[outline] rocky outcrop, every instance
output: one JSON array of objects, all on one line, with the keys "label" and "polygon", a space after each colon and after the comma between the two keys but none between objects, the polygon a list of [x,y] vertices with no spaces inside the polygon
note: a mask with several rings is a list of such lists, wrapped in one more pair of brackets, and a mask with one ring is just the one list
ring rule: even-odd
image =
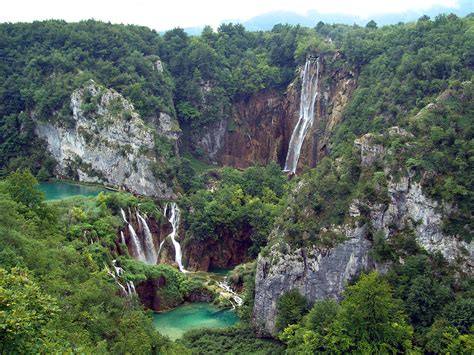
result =
[{"label": "rocky outcrop", "polygon": [[185,265],[187,265],[187,270],[194,271],[207,271],[211,268],[224,268],[233,267],[249,260],[248,250],[252,243],[250,231],[243,230],[237,233],[224,233],[215,240],[209,240],[198,242],[191,241],[185,244],[184,249]]},{"label": "rocky outcrop", "polygon": [[[85,87],[72,92],[71,101],[72,118],[68,125],[60,121],[53,123],[37,122],[36,132],[38,136],[45,139],[48,144],[48,148],[58,163],[56,172],[59,177],[72,178],[82,182],[99,183],[116,188],[123,189],[142,195],[169,198],[175,197],[172,189],[153,175],[153,166],[162,164],[154,152],[154,130],[146,125],[134,108],[132,104],[121,95],[113,90],[105,88],[91,81]],[[178,137],[171,132],[171,125],[165,117],[160,117],[159,121],[167,136]]]},{"label": "rocky outcrop", "polygon": [[222,147],[218,155],[219,164],[241,168],[245,168],[252,165],[260,165],[275,161],[283,164],[285,160],[292,129],[297,120],[299,94],[291,84],[286,92],[282,93],[272,90],[260,92],[251,97],[235,102],[233,106],[233,112],[223,139]]},{"label": "rocky outcrop", "polygon": [[163,310],[160,298],[157,291],[166,285],[166,279],[163,277],[158,277],[160,278],[148,279],[139,283],[136,287],[136,291],[138,295],[141,302],[145,308],[151,309],[155,311],[159,311]]},{"label": "rocky outcrop", "polygon": [[273,245],[268,256],[258,256],[255,286],[254,317],[254,323],[262,334],[273,334],[276,330],[275,325],[277,301],[280,296],[292,289],[298,289],[312,304],[315,300],[327,298],[339,298],[346,284],[363,271],[374,267],[369,254],[371,243],[365,238],[366,232],[364,228],[353,228],[345,227],[343,231],[347,240],[330,250],[322,250],[317,248],[292,250],[284,242]]},{"label": "rocky outcrop", "polygon": [[[470,273],[474,272],[474,243],[466,243],[455,236],[447,235],[443,232],[443,216],[449,215],[454,207],[447,204],[442,204],[432,199],[424,193],[420,182],[416,181],[410,171],[406,171],[405,175],[397,178],[392,175],[390,167],[385,163],[384,172],[387,179],[389,203],[385,205],[373,205],[362,201],[354,200],[350,207],[350,216],[357,217],[362,215],[361,208],[370,210],[370,222],[375,230],[382,232],[385,239],[389,239],[393,234],[405,228],[410,228],[415,232],[416,240],[420,247],[431,253],[441,253],[448,262],[459,265],[464,272]],[[385,150],[382,145],[377,143],[373,134],[367,134],[355,141],[356,150],[360,154],[362,167],[367,167],[384,158]],[[392,127],[388,129],[388,136],[414,137],[409,132],[398,127]],[[429,104],[426,109],[433,107]]]},{"label": "rocky outcrop", "polygon": [[160,290],[166,287],[169,281],[164,277],[159,277],[157,278],[151,278],[137,284],[136,291],[141,302],[145,308],[155,311],[164,311],[177,306],[185,302],[212,302],[216,295],[210,290],[204,287],[193,290],[185,297],[181,299],[175,299],[161,295],[160,294]]}]

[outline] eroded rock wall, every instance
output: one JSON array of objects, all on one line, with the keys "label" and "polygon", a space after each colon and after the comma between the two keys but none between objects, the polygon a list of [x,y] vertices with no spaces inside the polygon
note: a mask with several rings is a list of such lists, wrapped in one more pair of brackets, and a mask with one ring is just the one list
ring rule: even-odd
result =
[{"label": "eroded rock wall", "polygon": [[[344,241],[329,249],[292,249],[285,242],[284,237],[276,227],[270,238],[274,244],[267,255],[260,255],[258,259],[255,284],[254,323],[261,334],[275,334],[276,305],[279,297],[286,292],[296,288],[304,295],[311,304],[320,299],[329,298],[339,298],[348,282],[363,271],[374,269],[384,273],[388,265],[375,263],[371,260],[370,253],[374,233],[380,233],[386,241],[405,229],[413,231],[417,244],[430,253],[441,253],[447,261],[463,273],[471,276],[474,271],[474,245],[461,240],[457,236],[446,235],[443,231],[443,216],[447,215],[452,206],[443,205],[432,199],[422,190],[422,186],[412,178],[408,170],[405,176],[395,178],[388,167],[384,166],[387,183],[388,199],[386,203],[378,203],[365,200],[354,199],[349,207],[347,222],[341,226],[331,226],[331,231],[344,237]],[[360,155],[361,166],[366,168],[377,162],[383,162],[385,151],[384,147],[375,143],[370,134],[362,137],[355,142],[355,152]],[[396,127],[388,129],[389,134],[405,135],[409,133]]]},{"label": "eroded rock wall", "polygon": [[291,250],[289,246],[283,243],[274,244],[268,256],[258,256],[255,286],[254,315],[254,323],[261,334],[274,334],[276,330],[275,325],[277,313],[277,302],[279,297],[292,289],[298,289],[311,303],[318,299],[331,298],[339,299],[346,284],[363,271],[374,267],[369,254],[371,243],[367,240],[365,228],[343,228],[347,240],[329,251],[316,248]]},{"label": "eroded rock wall", "polygon": [[[301,84],[303,68],[299,67],[296,71],[295,80],[284,90],[264,90],[249,97],[241,98],[233,103],[231,116],[203,129],[196,143],[214,163],[241,168],[258,164],[262,165],[274,161],[283,166],[285,161],[291,136],[299,117]],[[313,125],[304,142],[300,159],[298,166],[309,166],[314,167],[321,158],[329,152],[328,139],[330,134],[341,120],[342,112],[357,84],[355,71],[332,64],[341,58],[339,52],[332,57],[320,57],[320,73]]]}]

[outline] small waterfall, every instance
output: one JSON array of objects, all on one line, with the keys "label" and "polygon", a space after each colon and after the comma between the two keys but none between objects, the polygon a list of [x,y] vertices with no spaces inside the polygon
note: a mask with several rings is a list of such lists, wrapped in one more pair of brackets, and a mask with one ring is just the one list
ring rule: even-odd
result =
[{"label": "small waterfall", "polygon": [[159,249],[157,255],[157,257],[159,257],[161,250],[165,242],[166,238],[164,238],[163,241],[162,240],[159,246]]},{"label": "small waterfall", "polygon": [[[305,138],[309,130],[313,123],[314,117],[314,108],[318,92],[319,70],[319,56],[314,64],[309,58],[305,64],[301,91],[300,104],[300,110],[299,119],[294,129],[291,137],[285,164],[284,171],[295,173],[300,155],[301,149]],[[314,69],[316,63],[316,72]]]},{"label": "small waterfall", "polygon": [[120,231],[121,241],[122,244],[126,246],[126,243],[123,231]]},{"label": "small waterfall", "polygon": [[132,225],[129,222],[128,226],[131,238],[132,244],[135,249],[137,253],[137,257],[139,261],[146,262],[146,258],[142,249],[142,247],[139,239]]},{"label": "small waterfall", "polygon": [[126,217],[125,211],[121,208],[120,211],[123,219],[126,224],[128,224],[128,221]]},{"label": "small waterfall", "polygon": [[[243,305],[243,299],[234,291],[232,289],[229,285],[226,280],[226,278],[225,277],[223,282],[218,282],[218,286],[221,288],[231,296],[229,300],[230,300],[233,306],[235,309],[235,305],[239,307]],[[235,303],[236,304],[232,303],[232,299]]]},{"label": "small waterfall", "polygon": [[[172,231],[169,235],[173,243],[175,250],[175,260],[178,265],[180,271],[185,273],[189,271],[185,270],[182,264],[182,254],[181,247],[179,243],[175,238],[177,234],[179,226],[180,216],[180,211],[176,203],[172,202],[169,206],[171,210],[169,218],[167,215],[168,213],[168,203],[165,207],[164,212],[165,217],[168,219],[172,226]],[[161,244],[160,249],[161,251]]]},{"label": "small waterfall", "polygon": [[136,209],[135,214],[136,215],[136,219],[138,223],[139,230],[141,230],[143,227],[142,219],[139,213],[139,211],[140,210]]},{"label": "small waterfall", "polygon": [[142,217],[137,209],[136,213],[139,224],[143,232],[144,238],[146,261],[149,264],[153,264],[153,265],[157,263],[157,254],[156,252],[152,234],[146,221],[145,218]]},{"label": "small waterfall", "polygon": [[134,281],[128,281],[127,284],[128,295],[136,294],[136,291],[135,286],[133,282]]},{"label": "small waterfall", "polygon": [[106,264],[105,266],[108,274],[113,278],[115,282],[119,287],[123,296],[126,296],[131,295],[120,281],[119,279],[122,274],[123,274],[124,270],[120,267],[116,266],[116,259],[112,261],[114,271],[111,271],[109,267]]}]

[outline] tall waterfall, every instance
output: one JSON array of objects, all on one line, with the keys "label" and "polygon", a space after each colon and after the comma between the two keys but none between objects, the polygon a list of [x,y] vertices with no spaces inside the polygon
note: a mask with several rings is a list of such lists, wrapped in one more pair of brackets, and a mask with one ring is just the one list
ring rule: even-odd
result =
[{"label": "tall waterfall", "polygon": [[[178,265],[180,271],[184,273],[189,272],[183,268],[182,261],[182,254],[181,247],[179,243],[175,238],[177,234],[179,226],[180,216],[180,211],[176,203],[173,202],[168,205],[168,203],[165,207],[164,214],[168,219],[172,226],[172,231],[169,236],[173,243],[175,250],[175,260]],[[171,211],[169,213],[167,208],[170,207]],[[170,216],[167,215],[170,214]]]},{"label": "tall waterfall", "polygon": [[146,221],[146,219],[141,216],[138,210],[136,212],[137,215],[137,219],[143,231],[144,240],[145,248],[145,252],[146,262],[149,264],[156,264],[157,262],[157,254],[156,252],[152,234]]},{"label": "tall waterfall", "polygon": [[[300,110],[299,119],[294,129],[291,137],[285,164],[284,171],[295,173],[296,171],[299,158],[303,142],[309,130],[313,123],[315,102],[318,94],[319,68],[319,56],[314,64],[309,58],[306,62],[304,70],[300,101]],[[316,64],[316,71],[314,67]]]},{"label": "tall waterfall", "polygon": [[[156,264],[158,256],[155,247],[152,234],[146,220],[140,213],[138,209],[134,212],[138,223],[138,234],[132,224],[132,223],[128,221],[125,211],[122,208],[120,211],[123,219],[128,226],[130,238],[131,247],[137,255],[137,259],[148,264]],[[121,233],[121,240],[124,245],[125,241],[124,235],[122,230]],[[131,221],[132,214],[130,210],[128,214]]]}]

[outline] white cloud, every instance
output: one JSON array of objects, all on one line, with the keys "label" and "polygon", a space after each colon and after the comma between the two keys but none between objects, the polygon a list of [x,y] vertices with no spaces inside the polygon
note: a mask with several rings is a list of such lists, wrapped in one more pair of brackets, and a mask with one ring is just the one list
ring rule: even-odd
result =
[{"label": "white cloud", "polygon": [[222,21],[228,19],[238,19],[245,20],[264,13],[278,10],[289,11],[305,14],[312,9],[322,13],[330,13],[349,14],[364,18],[376,15],[392,13],[403,13],[409,11],[423,11],[437,5],[449,8],[456,8],[459,0],[360,0],[356,1],[340,0],[237,0],[228,1],[222,0],[169,0],[165,1],[127,0],[86,0],[78,1],[56,0],[3,0],[2,8],[0,12],[0,22],[11,22],[41,20],[54,18],[69,21],[76,21],[93,18],[99,20],[117,23],[138,24],[161,30],[176,27],[191,27],[209,24],[215,27]]}]

